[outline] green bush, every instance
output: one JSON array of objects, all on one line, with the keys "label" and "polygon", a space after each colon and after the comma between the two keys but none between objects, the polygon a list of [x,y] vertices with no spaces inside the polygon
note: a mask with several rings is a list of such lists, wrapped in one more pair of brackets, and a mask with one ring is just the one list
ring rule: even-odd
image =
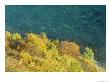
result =
[{"label": "green bush", "polygon": [[87,47],[86,47],[83,54],[85,58],[86,58],[94,62],[95,64],[96,62],[94,59],[94,54],[92,50],[93,49],[91,49]]}]

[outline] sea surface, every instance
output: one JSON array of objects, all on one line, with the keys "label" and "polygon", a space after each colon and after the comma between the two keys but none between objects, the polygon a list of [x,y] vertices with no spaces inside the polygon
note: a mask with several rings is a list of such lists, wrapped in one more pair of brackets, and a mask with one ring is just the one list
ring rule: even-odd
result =
[{"label": "sea surface", "polygon": [[85,5],[87,6],[81,5],[61,5],[63,6],[55,5],[18,5],[6,5],[5,8],[5,30],[7,31],[14,32],[18,32],[21,34],[27,32],[33,32],[38,34],[42,32],[46,32],[48,38],[53,39],[66,40],[70,41],[74,41],[82,47],[80,48],[88,47],[92,48],[95,54],[95,58],[100,64],[105,66],[106,64],[106,6],[102,5]]}]

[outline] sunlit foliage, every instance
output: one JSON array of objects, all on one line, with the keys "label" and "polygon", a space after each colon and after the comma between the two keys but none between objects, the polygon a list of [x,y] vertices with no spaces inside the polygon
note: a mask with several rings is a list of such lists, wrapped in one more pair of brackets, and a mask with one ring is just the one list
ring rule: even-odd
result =
[{"label": "sunlit foliage", "polygon": [[12,72],[10,71],[19,72],[52,72],[100,72],[105,71],[103,68],[98,66],[94,59],[94,54],[91,48],[86,47],[82,55],[80,52],[80,46],[73,42],[63,41],[56,40],[52,40],[48,39],[45,33],[42,33],[39,35],[32,33],[26,33],[25,36],[22,36],[18,33],[11,33],[6,31],[5,34],[5,54],[6,52],[5,59],[5,68],[7,72]]}]

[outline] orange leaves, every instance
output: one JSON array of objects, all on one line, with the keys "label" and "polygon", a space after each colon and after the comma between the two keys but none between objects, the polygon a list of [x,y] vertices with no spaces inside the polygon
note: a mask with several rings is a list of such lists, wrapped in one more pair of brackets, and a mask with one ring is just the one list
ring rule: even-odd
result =
[{"label": "orange leaves", "polygon": [[59,48],[59,52],[62,54],[68,54],[74,56],[80,56],[80,47],[76,44],[72,42],[65,41],[61,41],[60,47]]}]

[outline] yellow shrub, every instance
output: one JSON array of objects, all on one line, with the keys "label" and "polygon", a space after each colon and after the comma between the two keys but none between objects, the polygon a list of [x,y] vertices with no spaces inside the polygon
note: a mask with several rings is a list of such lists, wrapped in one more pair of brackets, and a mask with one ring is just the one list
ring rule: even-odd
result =
[{"label": "yellow shrub", "polygon": [[20,34],[18,33],[13,33],[11,38],[12,40],[13,41],[19,40],[18,41],[22,39]]},{"label": "yellow shrub", "polygon": [[46,51],[46,47],[47,48],[45,41],[44,43],[42,39],[38,37],[39,36],[32,33],[28,33],[30,34],[27,34],[27,40],[32,43],[36,45],[41,51]]},{"label": "yellow shrub", "polygon": [[19,67],[18,63],[20,62],[12,57],[7,57],[5,60],[5,71],[8,71],[13,72],[17,71],[16,67],[17,69]]},{"label": "yellow shrub", "polygon": [[6,71],[10,71],[27,72],[34,72],[38,71],[47,72],[98,72],[105,71],[104,69],[100,67],[93,61],[94,59],[94,54],[92,50],[88,48],[85,49],[87,50],[83,53],[85,54],[81,56],[80,50],[80,46],[79,46],[73,42],[64,41],[54,40],[49,40],[44,32],[39,35],[32,33],[27,33],[25,38],[22,38],[20,34],[16,33],[11,33],[6,31],[5,34],[6,34],[5,37],[6,40],[4,41],[6,42],[5,45],[6,54],[5,58],[6,58],[5,62],[6,67]]},{"label": "yellow shrub", "polygon": [[7,31],[5,33],[5,40],[9,40],[11,37],[11,33]]},{"label": "yellow shrub", "polygon": [[63,62],[65,62],[69,67],[69,71],[78,72],[83,72],[83,70],[80,64],[80,60],[79,62],[78,59],[68,55],[64,55],[63,58]]},{"label": "yellow shrub", "polygon": [[7,31],[5,33],[5,47],[8,48],[9,46],[9,42],[11,38],[11,33]]},{"label": "yellow shrub", "polygon": [[22,62],[26,62],[27,63],[31,62],[32,58],[29,54],[29,53],[24,50],[20,52],[20,55],[21,59],[20,64]]},{"label": "yellow shrub", "polygon": [[51,58],[59,55],[58,49],[53,43],[49,42],[47,47],[48,49],[45,53],[46,58]]}]

